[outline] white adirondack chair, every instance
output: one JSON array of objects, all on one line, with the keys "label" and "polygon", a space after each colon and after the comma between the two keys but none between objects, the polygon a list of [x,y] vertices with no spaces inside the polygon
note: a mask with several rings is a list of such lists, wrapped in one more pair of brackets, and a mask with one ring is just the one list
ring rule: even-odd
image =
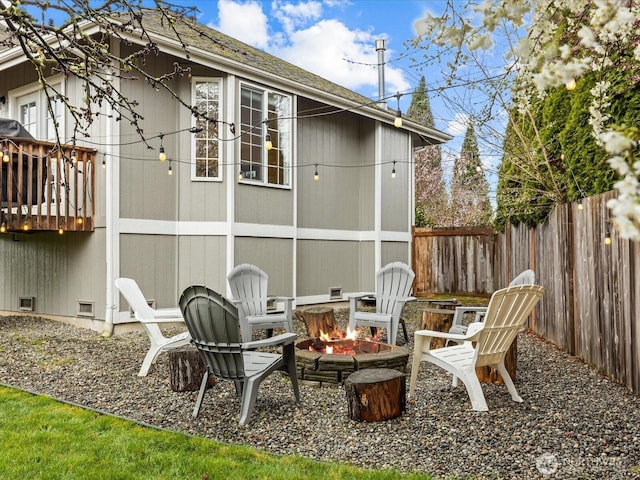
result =
[{"label": "white adirondack chair", "polygon": [[[469,313],[475,313],[474,322],[482,321],[488,307],[461,306],[456,308],[449,333],[461,334],[465,334],[467,330],[467,325],[463,324],[464,314]],[[535,274],[533,270],[529,269],[522,272],[518,275],[510,282],[509,286],[526,285],[530,285],[535,284]],[[448,340],[447,345],[452,342],[452,340]]]},{"label": "white adirondack chair", "polygon": [[[233,298],[231,301],[236,305],[240,319],[240,325],[243,341],[252,341],[253,330],[265,329],[270,332],[273,328],[283,328],[288,332],[293,332],[292,311],[292,297],[268,297],[268,275],[257,266],[245,263],[237,266],[229,273],[227,277]],[[269,313],[267,309],[268,300],[284,303],[284,311]]]},{"label": "white adirondack chair", "polygon": [[[402,322],[405,340],[408,340],[405,324],[401,317],[406,302],[416,300],[415,297],[410,296],[411,289],[415,275],[409,266],[401,262],[392,262],[381,268],[376,274],[376,293],[346,294],[350,301],[350,311],[349,326],[351,330],[355,330],[356,326],[367,326],[375,328],[386,328],[388,337],[388,343],[396,345],[398,325]],[[375,297],[376,307],[375,312],[364,311],[358,310],[358,300],[366,297]]]},{"label": "white adirondack chair", "polygon": [[180,308],[153,309],[147,302],[137,283],[131,278],[117,278],[114,283],[129,304],[134,313],[135,318],[139,321],[145,330],[151,343],[149,350],[144,359],[138,376],[146,376],[152,364],[161,352],[189,344],[190,338],[188,331],[169,337],[164,337],[158,323],[184,322]]},{"label": "white adirondack chair", "polygon": [[[475,371],[476,367],[489,366],[496,368],[501,375],[513,400],[517,402],[522,402],[504,364],[505,355],[528,317],[544,293],[544,288],[538,285],[522,285],[510,287],[494,292],[488,305],[484,321],[471,323],[465,335],[424,330],[414,332],[415,342],[410,384],[409,397],[414,397],[418,372],[421,362],[430,362],[450,372],[453,376],[453,387],[457,386],[458,378],[464,382],[474,411],[488,411],[481,385]],[[454,339],[462,344],[430,350],[431,338]]]},{"label": "white adirondack chair", "polygon": [[[298,336],[294,333],[285,333],[263,340],[243,342],[239,331],[238,309],[234,305],[219,294],[203,286],[194,286],[186,288],[180,299],[179,303],[192,339],[192,343],[199,351],[207,368],[202,380],[201,386],[192,417],[197,417],[211,376],[234,381],[237,395],[241,395],[240,417],[239,422],[242,426],[248,422],[255,405],[259,385],[268,375],[277,370],[286,371],[292,384],[296,401],[300,402],[300,397],[297,377],[294,341]],[[282,347],[282,353],[274,353],[255,351],[261,347]]]}]

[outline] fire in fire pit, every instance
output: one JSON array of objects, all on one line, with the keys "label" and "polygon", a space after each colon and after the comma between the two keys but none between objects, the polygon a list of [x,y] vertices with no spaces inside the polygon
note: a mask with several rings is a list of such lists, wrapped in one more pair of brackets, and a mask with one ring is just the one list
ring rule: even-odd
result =
[{"label": "fire in fire pit", "polygon": [[296,354],[298,378],[303,381],[319,384],[325,383],[336,384],[342,383],[350,374],[358,370],[369,368],[390,368],[405,372],[410,352],[405,348],[381,343],[371,340],[351,339],[323,340],[319,338],[310,338],[296,343]]}]

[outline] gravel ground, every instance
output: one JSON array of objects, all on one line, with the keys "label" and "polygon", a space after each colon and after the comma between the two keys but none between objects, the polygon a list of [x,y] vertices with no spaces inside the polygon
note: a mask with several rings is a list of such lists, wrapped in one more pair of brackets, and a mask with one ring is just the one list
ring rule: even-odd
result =
[{"label": "gravel ground", "polygon": [[[440,478],[517,479],[640,479],[640,397],[532,334],[521,334],[518,339],[518,366],[516,386],[525,403],[513,403],[504,386],[483,385],[490,412],[472,412],[464,386],[451,390],[447,373],[426,363],[421,367],[415,402],[410,402],[403,417],[377,424],[349,421],[345,393],[341,387],[301,386],[301,403],[296,405],[288,380],[277,373],[262,383],[250,425],[238,426],[239,405],[232,383],[220,382],[207,392],[199,418],[190,417],[198,392],[174,392],[170,389],[167,355],[162,354],[146,378],[136,376],[149,343],[145,334],[136,332],[105,338],[95,332],[44,319],[21,316],[0,318],[0,382],[36,393],[41,393],[165,429],[176,430],[229,443],[250,445],[271,453],[300,455],[322,461],[341,462],[379,469],[394,467],[402,471],[426,472]],[[419,311],[410,306],[408,326],[410,334],[419,326]],[[338,322],[346,325],[346,311],[336,310]],[[297,319],[296,328],[304,328]]]}]

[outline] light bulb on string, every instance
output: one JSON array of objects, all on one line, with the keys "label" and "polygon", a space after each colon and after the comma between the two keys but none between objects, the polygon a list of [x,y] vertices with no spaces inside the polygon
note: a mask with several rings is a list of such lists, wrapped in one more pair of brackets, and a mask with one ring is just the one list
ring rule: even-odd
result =
[{"label": "light bulb on string", "polygon": [[610,231],[608,229],[605,234],[604,241],[603,240],[604,245],[608,246],[612,244],[612,240]]},{"label": "light bulb on string", "polygon": [[318,165],[319,164],[315,164],[315,167],[314,180],[317,181],[319,180]]},{"label": "light bulb on string", "polygon": [[391,174],[391,177],[395,179],[396,177],[396,171],[395,167],[396,161],[393,161],[393,166]]},{"label": "light bulb on string", "polygon": [[159,136],[160,138],[159,157],[160,162],[162,162],[166,161],[167,157],[163,144],[163,140],[164,134],[160,134]]},{"label": "light bulb on string", "polygon": [[579,210],[583,210],[584,208],[582,201],[581,200],[578,202],[577,209]]},{"label": "light bulb on string", "polygon": [[103,169],[107,168],[106,167],[106,154],[104,154],[103,157],[102,162],[101,164]]},{"label": "light bulb on string", "polygon": [[7,150],[3,150],[5,151],[2,151],[2,158],[3,162],[7,163],[10,161],[10,157]]},{"label": "light bulb on string", "polygon": [[3,221],[1,225],[0,226],[0,233],[6,233],[7,229],[7,225],[6,222]]},{"label": "light bulb on string", "polygon": [[244,177],[243,174],[242,170],[240,168],[238,175],[238,180],[243,180]]},{"label": "light bulb on string", "polygon": [[168,173],[169,176],[172,176],[173,174],[171,160],[169,160]]},{"label": "light bulb on string", "polygon": [[402,95],[398,91],[395,96],[397,100],[397,106],[396,115],[394,121],[394,125],[397,129],[401,127],[403,123],[402,118],[402,113],[399,104],[399,100]]},{"label": "light bulb on string", "polygon": [[271,150],[273,147],[271,136],[268,132],[265,136],[265,149],[267,150]]},{"label": "light bulb on string", "polygon": [[568,91],[571,91],[575,89],[576,87],[576,80],[573,78],[572,78],[566,82],[565,86]]}]

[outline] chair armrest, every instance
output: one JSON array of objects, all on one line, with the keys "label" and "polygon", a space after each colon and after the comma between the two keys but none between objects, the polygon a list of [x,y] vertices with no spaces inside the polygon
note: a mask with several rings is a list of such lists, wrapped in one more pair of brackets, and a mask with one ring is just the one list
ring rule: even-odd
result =
[{"label": "chair armrest", "polygon": [[356,292],[352,293],[345,293],[344,296],[345,296],[349,299],[360,299],[364,297],[372,296],[376,296],[374,292]]},{"label": "chair armrest", "polygon": [[414,336],[422,336],[431,338],[433,337],[438,338],[449,339],[459,341],[474,341],[484,327],[486,325],[482,322],[474,322],[469,325],[466,334],[458,334],[428,330],[419,330],[414,332]]},{"label": "chair armrest", "polygon": [[466,313],[476,313],[474,320],[474,322],[478,322],[483,318],[485,313],[486,313],[487,307],[473,306],[460,306],[455,309],[454,316],[452,320],[452,327],[456,325],[462,325],[463,315]]},{"label": "chair armrest", "polygon": [[144,323],[167,323],[184,322],[181,310],[177,308],[167,308],[163,309],[155,309],[153,318],[141,318],[136,314],[133,315],[139,322]]},{"label": "chair armrest", "polygon": [[298,335],[294,333],[284,333],[279,335],[265,339],[242,343],[241,349],[246,350],[252,350],[258,348],[272,346],[284,345],[292,343],[296,339]]}]

